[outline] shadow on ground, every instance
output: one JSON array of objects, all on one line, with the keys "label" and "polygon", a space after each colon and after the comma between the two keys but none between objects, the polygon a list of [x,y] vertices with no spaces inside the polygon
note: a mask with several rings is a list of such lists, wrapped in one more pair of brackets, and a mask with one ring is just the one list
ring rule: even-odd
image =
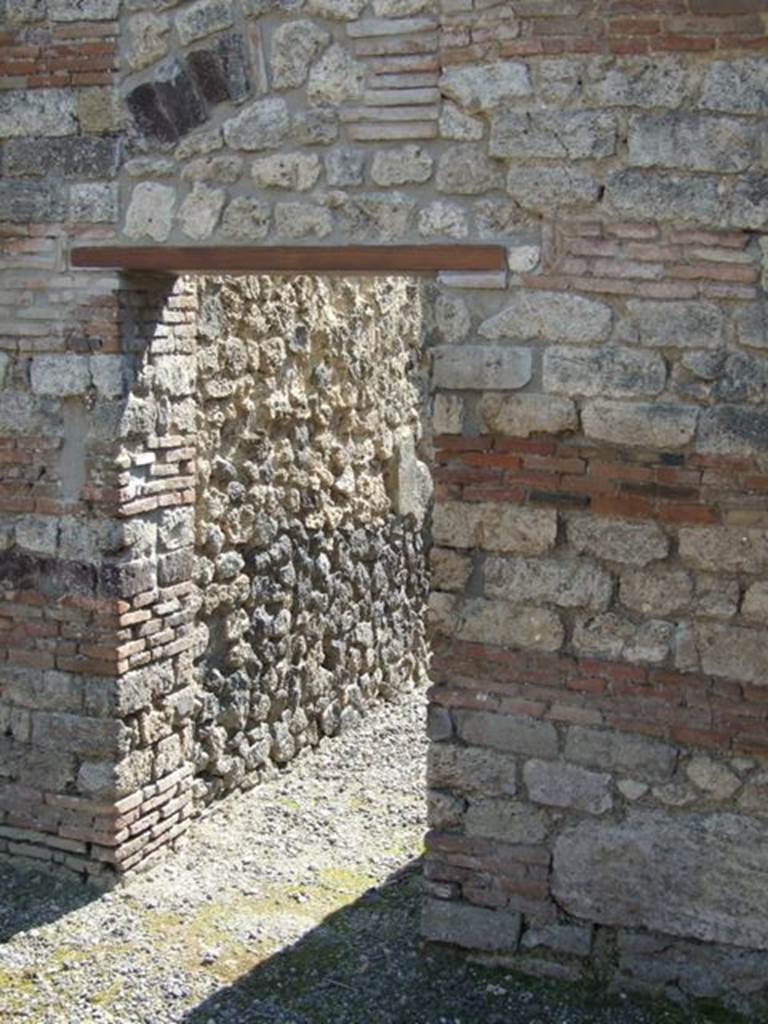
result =
[{"label": "shadow on ground", "polygon": [[420,863],[416,860],[377,889],[332,914],[295,943],[283,949],[184,1015],[183,1024],[701,1024],[735,1022],[743,1019],[722,1010],[704,1011],[680,1010],[670,1004],[647,1004],[580,986],[555,984],[472,964],[448,950],[424,949],[418,939],[421,890]]},{"label": "shadow on ground", "polygon": [[33,872],[25,871],[0,863],[0,943],[5,943],[15,935],[52,922],[100,898],[104,894],[86,885]]}]

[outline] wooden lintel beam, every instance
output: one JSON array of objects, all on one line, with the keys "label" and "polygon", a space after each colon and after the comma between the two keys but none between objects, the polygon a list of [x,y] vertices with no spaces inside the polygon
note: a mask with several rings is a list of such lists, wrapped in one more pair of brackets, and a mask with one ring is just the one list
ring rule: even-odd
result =
[{"label": "wooden lintel beam", "polygon": [[430,273],[442,271],[498,271],[506,269],[506,256],[504,247],[496,245],[447,245],[434,245],[271,247],[214,246],[206,247],[178,247],[168,246],[134,247],[126,246],[76,247],[71,250],[70,257],[72,267],[154,271],[158,272],[259,273],[279,272],[408,273]]}]

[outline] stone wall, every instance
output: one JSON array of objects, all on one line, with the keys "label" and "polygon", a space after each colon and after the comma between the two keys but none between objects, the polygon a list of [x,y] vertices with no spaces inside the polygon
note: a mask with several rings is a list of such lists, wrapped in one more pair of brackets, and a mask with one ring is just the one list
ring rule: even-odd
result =
[{"label": "stone wall", "polygon": [[416,369],[421,364],[422,322],[420,288],[401,279],[344,280],[236,278],[201,280],[201,305],[198,329],[196,567],[199,645],[194,761],[206,797],[258,780],[271,763],[286,764],[305,746],[351,726],[376,697],[392,699],[427,680],[423,614],[427,591],[422,525],[430,494],[429,470],[415,456],[421,411]]},{"label": "stone wall", "polygon": [[[1,38],[10,88],[0,93],[3,332],[0,336],[3,556],[0,794],[2,850],[98,873],[105,862],[127,870],[182,831],[191,809],[194,760],[206,789],[226,788],[245,766],[238,714],[217,733],[186,699],[231,654],[202,642],[192,540],[176,522],[210,515],[195,493],[197,442],[230,448],[235,440],[199,432],[194,409],[198,299],[192,282],[68,271],[67,249],[83,240],[142,244],[494,241],[507,248],[507,273],[441,274],[424,325],[432,350],[427,436],[434,440],[432,739],[425,934],[539,973],[599,977],[654,993],[765,1002],[764,845],[766,834],[768,521],[765,105],[768,83],[765,0],[371,0],[199,0],[189,3],[95,0],[7,1]],[[279,622],[287,544],[257,552],[248,540],[231,552],[277,581],[271,605],[251,594],[259,630]],[[294,546],[329,543],[331,523],[311,524],[292,509],[280,528]],[[295,430],[299,406],[289,405],[277,432]],[[276,696],[266,717],[299,709]],[[345,564],[346,520],[333,550]],[[381,509],[362,531],[386,529]]]}]

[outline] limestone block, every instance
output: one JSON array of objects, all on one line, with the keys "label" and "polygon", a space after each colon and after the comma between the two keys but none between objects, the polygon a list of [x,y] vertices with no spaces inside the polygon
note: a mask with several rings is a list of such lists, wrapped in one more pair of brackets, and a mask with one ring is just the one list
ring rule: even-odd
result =
[{"label": "limestone block", "polygon": [[512,200],[489,198],[482,198],[473,203],[476,230],[481,239],[499,239],[504,245],[509,243],[509,235],[519,231],[536,227],[530,213],[522,209],[518,203]]},{"label": "limestone block", "polygon": [[613,172],[607,176],[605,185],[604,202],[608,210],[618,215],[643,221],[651,219],[670,220],[716,225],[720,223],[726,212],[720,193],[718,179],[713,176],[677,174],[666,172],[630,168]]},{"label": "limestone block", "polygon": [[593,929],[589,926],[565,925],[547,925],[533,924],[526,929],[521,940],[521,948],[525,950],[537,950],[541,947],[571,956],[589,957],[592,947],[592,937]]},{"label": "limestone block", "polygon": [[520,245],[509,247],[507,251],[507,265],[510,271],[514,273],[528,273],[532,271],[539,265],[541,258],[541,247],[537,245]]},{"label": "limestone block", "polygon": [[110,87],[96,86],[98,87],[80,88],[76,92],[77,116],[81,130],[85,133],[111,133],[120,131],[125,125],[125,114],[115,89]]},{"label": "limestone block", "polygon": [[686,302],[655,301],[636,299],[630,299],[626,304],[627,316],[618,327],[622,340],[633,341],[649,347],[702,348],[719,348],[724,343],[726,320],[722,308],[711,302],[704,301]]},{"label": "limestone block", "polygon": [[118,193],[117,184],[89,182],[71,186],[69,196],[69,218],[74,223],[103,223],[116,221],[118,214]]},{"label": "limestone block", "polygon": [[430,787],[464,792],[476,792],[487,796],[502,795],[514,796],[517,790],[517,762],[515,758],[492,750],[441,743],[435,744],[428,750],[427,775]]},{"label": "limestone block", "polygon": [[148,66],[166,55],[169,47],[170,19],[165,13],[142,12],[126,18],[126,58],[128,66],[134,71]]},{"label": "limestone block", "polygon": [[489,393],[481,396],[479,412],[484,431],[515,437],[526,437],[538,433],[557,434],[578,429],[578,416],[574,402],[569,399],[546,395]]},{"label": "limestone block", "polygon": [[228,204],[223,214],[221,228],[223,235],[231,238],[260,240],[266,238],[269,232],[271,210],[268,203],[249,197],[238,197]]},{"label": "limestone block", "polygon": [[6,12],[5,17],[11,25],[20,25],[37,22],[44,19],[47,15],[48,0],[15,0]]},{"label": "limestone block", "polygon": [[503,950],[514,951],[517,947],[522,925],[522,915],[508,911],[493,910],[464,903],[427,898],[424,904],[421,928],[422,934],[429,941],[461,946],[468,949],[492,952]]},{"label": "limestone block", "polygon": [[330,33],[315,22],[307,19],[301,19],[278,25],[272,38],[271,51],[271,60],[273,85],[275,89],[294,88],[303,85],[307,78],[312,61],[325,49],[331,39]]},{"label": "limestone block", "polygon": [[579,167],[570,165],[554,166],[546,164],[512,166],[506,179],[506,188],[509,195],[521,206],[530,210],[544,212],[554,208],[593,204],[598,197],[598,183],[591,173]]},{"label": "limestone block", "polygon": [[674,636],[674,627],[671,623],[660,620],[651,620],[638,624],[612,612],[608,612],[590,617],[578,616],[574,627],[573,646],[578,654],[585,657],[603,658],[615,661],[624,660],[633,663],[645,663],[658,664],[664,662],[669,655]]},{"label": "limestone block", "polygon": [[428,466],[418,458],[413,430],[407,427],[399,431],[395,439],[392,466],[390,474],[393,510],[400,516],[413,516],[417,523],[422,524],[430,504],[433,489],[431,476]]},{"label": "limestone block", "polygon": [[33,90],[9,90],[0,92],[0,137],[5,139],[22,136],[40,136],[55,137],[76,134],[77,128],[75,91],[54,88]]},{"label": "limestone block", "polygon": [[577,552],[590,554],[597,558],[642,567],[667,556],[669,549],[669,539],[656,523],[635,522],[627,520],[581,515],[570,518],[567,527],[568,541]]},{"label": "limestone block", "polygon": [[746,591],[742,608],[742,614],[744,618],[757,623],[768,625],[768,581],[760,580],[752,584]]},{"label": "limestone block", "polygon": [[598,773],[570,764],[554,761],[530,760],[524,765],[523,776],[529,797],[533,802],[553,807],[568,808],[598,816],[610,810],[613,804],[611,792],[611,776],[606,773]]},{"label": "limestone block", "polygon": [[764,883],[768,866],[768,833],[765,823],[735,814],[664,813],[659,811],[631,810],[623,823],[587,821],[561,834],[555,843],[553,889],[557,900],[569,914],[603,924],[649,929],[673,935],[755,949],[768,949],[768,891]]},{"label": "limestone block", "polygon": [[432,420],[432,427],[435,433],[442,434],[461,434],[463,427],[464,403],[461,396],[453,394],[439,394],[435,396]]},{"label": "limestone block", "polygon": [[763,816],[768,815],[768,772],[762,771],[751,776],[745,785],[744,790],[738,800],[738,807],[747,813]]},{"label": "limestone block", "polygon": [[762,231],[768,218],[768,190],[766,186],[766,180],[768,176],[765,171],[753,171],[741,175],[735,180],[726,220],[729,225],[735,228],[750,229],[758,231]]},{"label": "limestone block", "polygon": [[678,753],[675,747],[659,740],[614,731],[572,725],[567,734],[565,750],[565,760],[590,767],[627,773],[648,781],[663,782],[671,778],[676,766]]},{"label": "limestone block", "polygon": [[85,761],[81,764],[77,777],[78,792],[94,800],[113,800],[132,794],[151,779],[152,750],[136,750],[119,761]]},{"label": "limestone block", "polygon": [[688,75],[685,61],[677,56],[666,57],[656,54],[652,56],[632,58],[610,63],[601,57],[589,62],[584,79],[584,95],[588,102],[596,106],[614,106],[648,108],[675,108],[680,106],[686,98],[688,90]]},{"label": "limestone block", "polygon": [[633,403],[605,400],[595,400],[586,403],[582,411],[582,424],[585,436],[618,444],[672,450],[684,447],[691,441],[695,433],[698,419],[698,409],[694,406],[665,403]]},{"label": "limestone block", "polygon": [[165,241],[171,232],[173,212],[176,200],[176,193],[172,187],[153,182],[143,182],[136,185],[133,190],[126,215],[125,232],[129,237],[136,238],[148,237],[157,242]]},{"label": "limestone block", "polygon": [[466,113],[454,104],[449,102],[443,102],[438,123],[439,127],[440,137],[446,139],[454,141],[478,141],[483,138],[484,130],[482,119]]},{"label": "limestone block", "polygon": [[460,739],[472,747],[487,747],[512,754],[542,758],[555,758],[558,752],[558,735],[552,723],[522,716],[515,716],[483,711],[454,710],[454,718]]},{"label": "limestone block", "polygon": [[465,339],[469,333],[471,326],[471,320],[467,304],[460,296],[442,294],[437,297],[435,304],[435,317],[436,325],[443,340],[451,344],[459,342]]},{"label": "limestone block", "polygon": [[368,0],[308,0],[308,13],[321,17],[341,21],[353,21],[359,18]]},{"label": "limestone block", "polygon": [[35,711],[32,716],[32,741],[38,747],[55,749],[81,755],[96,757],[119,757],[128,752],[130,740],[130,730],[121,722],[108,719],[89,718],[81,715],[56,712]]},{"label": "limestone block", "polygon": [[449,67],[440,78],[439,85],[441,92],[469,114],[491,111],[508,105],[510,100],[531,95],[533,90],[528,67],[524,62],[505,61],[488,64],[472,64]]},{"label": "limestone block", "polygon": [[433,540],[447,547],[466,548],[478,547],[483,550],[527,554],[542,554],[554,545],[557,532],[557,515],[554,510],[517,507],[503,503],[484,503],[440,502],[435,507],[433,514]]},{"label": "limestone block", "polygon": [[512,389],[522,387],[530,381],[532,374],[532,357],[529,349],[516,346],[453,345],[436,348],[433,354],[433,385],[438,388],[485,391],[492,389]]},{"label": "limestone block", "polygon": [[466,585],[472,570],[472,563],[471,558],[450,549],[434,547],[430,553],[430,563],[432,583],[437,590],[444,591],[463,591]]},{"label": "limestone block", "polygon": [[287,238],[321,238],[331,233],[333,226],[332,216],[330,211],[322,207],[307,203],[277,203],[274,210],[276,235]]},{"label": "limestone block", "polygon": [[459,620],[454,632],[459,640],[549,652],[560,650],[565,634],[560,618],[556,613],[548,609],[529,607],[525,608],[505,602],[473,598],[464,603],[459,612]]},{"label": "limestone block", "polygon": [[203,37],[226,28],[232,24],[233,17],[232,6],[229,0],[197,0],[197,2],[188,5],[177,14],[175,20],[176,28],[182,43],[187,46],[192,42]]},{"label": "limestone block", "polygon": [[741,786],[741,779],[732,771],[724,765],[706,756],[695,756],[686,767],[686,775],[691,782],[710,797],[717,800],[726,800],[731,798]]},{"label": "limestone block", "polygon": [[364,150],[347,147],[335,148],[324,155],[325,172],[328,184],[332,186],[351,186],[363,184],[365,172],[366,154]]},{"label": "limestone block", "polygon": [[31,387],[34,394],[60,397],[83,396],[91,382],[89,356],[70,354],[42,355],[33,357],[30,366],[30,377]]},{"label": "limestone block", "polygon": [[223,144],[222,130],[218,127],[205,129],[190,135],[179,142],[174,151],[174,157],[179,161],[186,160],[194,157],[207,155],[222,148]]},{"label": "limestone block", "polygon": [[720,60],[709,63],[703,80],[700,103],[703,109],[744,114],[760,115],[764,112],[768,95],[768,61],[764,58],[747,58],[741,57],[730,60]]},{"label": "limestone block", "polygon": [[650,572],[638,570],[627,572],[621,575],[619,598],[624,606],[645,616],[664,617],[685,612],[691,605],[693,598],[693,581],[687,572],[679,570]]},{"label": "limestone block", "polygon": [[740,304],[735,311],[735,320],[738,339],[740,344],[761,349],[768,348],[768,303],[764,302],[745,304]]},{"label": "limestone block", "polygon": [[28,514],[17,521],[15,533],[16,543],[21,549],[39,555],[54,556],[57,550],[58,542],[58,523],[55,518]]},{"label": "limestone block", "polygon": [[463,208],[458,205],[437,200],[420,210],[417,223],[419,234],[424,237],[436,237],[457,239],[466,238],[469,232],[466,214]]},{"label": "limestone block", "polygon": [[643,167],[665,167],[684,170],[732,173],[746,170],[755,162],[759,137],[757,126],[740,119],[692,113],[642,114],[631,119],[629,135],[629,163]]},{"label": "limestone block", "polygon": [[377,193],[359,193],[340,195],[338,202],[334,201],[343,235],[362,242],[386,242],[401,238],[408,233],[415,209],[415,200],[403,193],[394,191]]},{"label": "limestone block", "polygon": [[602,341],[608,337],[612,323],[612,311],[608,304],[563,292],[529,291],[521,289],[515,293],[511,302],[499,313],[480,324],[479,333],[488,339],[513,338],[524,340],[533,339],[575,344]]},{"label": "limestone block", "polygon": [[726,577],[721,574],[696,574],[696,587],[693,605],[693,612],[696,617],[707,618],[732,618],[738,612],[740,597],[740,589],[737,581]]},{"label": "limestone block", "polygon": [[613,578],[590,559],[539,559],[490,557],[485,561],[485,592],[489,597],[506,600],[512,603],[526,604],[530,602],[540,604],[553,604],[559,607],[584,607],[596,610],[606,609],[612,598]]},{"label": "limestone block", "polygon": [[498,163],[490,160],[486,154],[484,147],[467,144],[452,146],[438,157],[436,177],[436,187],[439,192],[461,195],[476,195],[502,187],[504,179],[503,171]]},{"label": "limestone block", "polygon": [[438,6],[437,0],[373,0],[373,7],[375,15],[382,18],[394,18],[405,17],[425,13],[436,13]]},{"label": "limestone block", "polygon": [[114,139],[95,136],[67,136],[53,139],[23,138],[9,140],[4,146],[4,167],[10,177],[34,177],[46,174],[61,178],[113,177],[117,166],[118,150]]},{"label": "limestone block", "polygon": [[230,184],[236,182],[241,173],[243,162],[239,156],[203,156],[193,160],[184,166],[181,172],[181,180],[185,182],[212,182]]},{"label": "limestone block", "polygon": [[757,573],[768,567],[768,532],[754,529],[743,529],[719,527],[685,527],[680,530],[679,549],[682,561],[693,568],[719,573],[724,572],[736,572]]},{"label": "limestone block", "polygon": [[82,706],[84,681],[82,677],[68,673],[54,670],[47,670],[38,673],[18,671],[8,671],[5,676],[4,698],[9,702],[32,709],[40,709],[48,711],[79,712]]},{"label": "limestone block", "polygon": [[470,800],[464,820],[465,831],[467,835],[501,840],[508,843],[533,844],[542,842],[548,833],[549,821],[547,813],[525,802],[511,799],[488,799],[474,798]]},{"label": "limestone block", "polygon": [[186,395],[194,391],[196,380],[196,367],[193,359],[184,355],[158,355],[153,360],[153,382],[158,391],[174,396]]},{"label": "limestone block", "polygon": [[742,405],[723,405],[702,410],[696,444],[697,450],[705,453],[748,458],[754,457],[755,453],[763,453],[768,451],[768,413],[763,409]]},{"label": "limestone block", "polygon": [[713,623],[697,623],[694,628],[696,644],[701,660],[702,670],[708,674],[761,686],[768,685],[768,631]]},{"label": "limestone block", "polygon": [[99,396],[105,398],[117,398],[123,396],[125,392],[128,372],[125,357],[119,355],[99,354],[90,355],[90,370],[94,386]]},{"label": "limestone block", "polygon": [[396,186],[411,183],[424,183],[431,177],[433,165],[432,157],[420,145],[407,145],[398,149],[376,149],[371,167],[371,178],[379,186]]},{"label": "limestone block", "polygon": [[287,139],[290,131],[290,119],[286,103],[282,98],[272,97],[254,101],[243,108],[239,114],[224,123],[223,132],[226,143],[231,149],[253,151],[280,148]]},{"label": "limestone block", "polygon": [[44,184],[37,180],[24,181],[16,180],[0,181],[0,220],[13,224],[38,223],[52,223],[64,221],[66,212],[66,192],[52,184]]},{"label": "limestone block", "polygon": [[273,187],[305,192],[316,183],[321,171],[321,165],[319,157],[313,154],[297,153],[282,153],[253,160],[251,167],[251,176],[257,187],[264,188]]},{"label": "limestone block", "polygon": [[161,157],[137,157],[127,161],[121,169],[129,178],[161,177],[170,177],[176,173],[176,164],[172,159]]},{"label": "limestone block", "polygon": [[613,155],[616,149],[617,125],[613,114],[597,111],[550,111],[502,112],[492,117],[489,150],[492,157],[533,159],[537,158],[570,160],[587,159],[599,159]]},{"label": "limestone block", "polygon": [[226,200],[226,191],[222,189],[213,189],[203,183],[196,183],[192,192],[187,195],[180,206],[177,215],[177,221],[182,232],[189,237],[198,240],[208,238],[213,232],[218,222]]},{"label": "limestone block", "polygon": [[667,376],[667,366],[661,356],[618,346],[608,346],[600,348],[577,348],[569,346],[554,346],[545,350],[543,362],[543,382],[546,391],[573,396],[620,398],[647,397],[658,395],[665,387]]},{"label": "limestone block", "polygon": [[163,510],[160,514],[160,520],[158,530],[158,539],[161,545],[170,550],[192,544],[194,540],[195,517],[193,509],[183,508]]},{"label": "limestone block", "polygon": [[292,115],[292,122],[291,133],[298,145],[328,145],[338,139],[339,132],[337,112],[333,107],[325,106],[317,106],[302,110],[294,111]]},{"label": "limestone block", "polygon": [[337,105],[356,100],[361,99],[364,91],[365,77],[365,69],[363,64],[357,61],[340,45],[334,43],[311,68],[308,81],[307,94],[311,102]]},{"label": "limestone block", "polygon": [[119,7],[119,0],[48,0],[48,14],[53,21],[64,22],[111,21],[117,19]]}]

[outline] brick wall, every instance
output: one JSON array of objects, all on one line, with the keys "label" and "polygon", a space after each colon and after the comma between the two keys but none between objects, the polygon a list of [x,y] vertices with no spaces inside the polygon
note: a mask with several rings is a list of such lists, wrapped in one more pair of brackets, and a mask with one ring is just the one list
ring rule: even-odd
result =
[{"label": "brick wall", "polygon": [[426,426],[434,448],[432,739],[426,936],[544,975],[599,978],[674,997],[719,996],[746,1007],[765,1000],[766,678],[768,639],[765,498],[768,475],[765,112],[768,10],[762,0],[510,0],[309,0],[289,7],[260,0],[131,5],[120,21],[119,71],[113,68],[118,6],[113,0],[47,3],[7,6],[3,37],[9,88],[0,92],[2,270],[2,538],[1,840],[9,851],[92,871],[109,859],[130,867],[183,828],[192,783],[184,771],[191,725],[182,713],[168,734],[135,705],[183,691],[193,664],[185,546],[165,548],[151,529],[170,509],[189,509],[195,430],[187,376],[167,358],[187,358],[197,314],[188,283],[69,272],[67,249],[81,239],[142,244],[493,241],[507,248],[507,272],[439,275],[423,328],[431,359],[431,407]]}]

